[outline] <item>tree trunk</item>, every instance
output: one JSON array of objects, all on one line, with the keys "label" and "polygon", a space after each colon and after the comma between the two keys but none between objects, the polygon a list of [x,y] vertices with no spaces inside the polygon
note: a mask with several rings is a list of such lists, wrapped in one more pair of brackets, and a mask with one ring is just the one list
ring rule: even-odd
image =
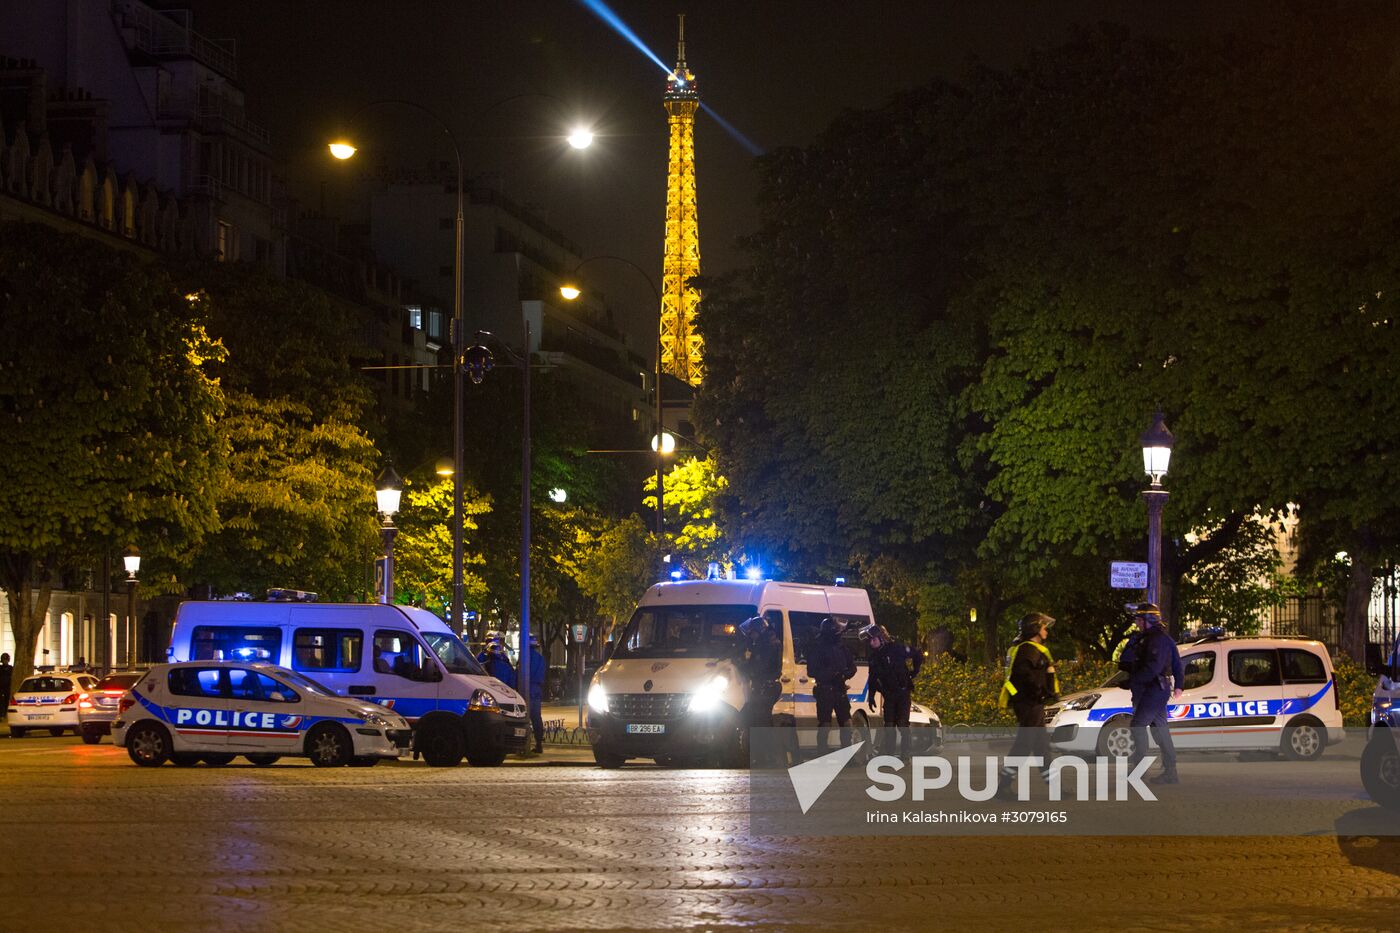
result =
[{"label": "tree trunk", "polygon": [[1171,635],[1175,639],[1180,637],[1181,629],[1176,610],[1176,595],[1182,577],[1181,573],[1177,572],[1172,562],[1165,562],[1159,582],[1158,604],[1164,624]]},{"label": "tree trunk", "polygon": [[[11,696],[15,686],[33,673],[37,639],[47,616],[52,590],[46,563],[26,556],[8,556],[0,565],[3,575],[0,584],[5,589],[15,644],[11,685]],[[36,594],[34,583],[36,578],[40,581]]]},{"label": "tree trunk", "polygon": [[979,608],[979,618],[982,622],[984,645],[984,655],[986,662],[994,666],[1000,666],[1002,662],[999,649],[998,638],[998,630],[1001,613],[1004,607],[1000,599],[988,595],[985,599],[985,606]]},{"label": "tree trunk", "polygon": [[1370,557],[1358,547],[1349,552],[1351,564],[1340,636],[1340,649],[1351,659],[1364,666],[1369,623],[1369,610],[1373,587],[1373,567]]}]

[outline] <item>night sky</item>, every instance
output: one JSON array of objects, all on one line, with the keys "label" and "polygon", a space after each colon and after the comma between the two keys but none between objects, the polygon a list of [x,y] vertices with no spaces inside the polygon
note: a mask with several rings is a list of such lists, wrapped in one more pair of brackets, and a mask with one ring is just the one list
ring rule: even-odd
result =
[{"label": "night sky", "polygon": [[[413,99],[437,111],[458,133],[469,173],[492,173],[513,199],[529,204],[579,245],[584,255],[616,253],[642,266],[660,281],[665,191],[666,124],[661,102],[665,73],[578,0],[321,0],[185,0],[202,34],[236,38],[250,118],[269,128],[293,192],[305,205],[357,220],[363,217],[365,188],[350,169],[327,158],[324,144],[363,103],[383,96]],[[760,150],[807,143],[845,109],[879,106],[889,95],[939,77],[956,77],[973,57],[995,65],[1013,65],[1030,47],[1054,44],[1068,37],[1075,25],[1115,20],[1145,34],[1220,33],[1247,26],[1250,4],[1209,2],[1134,3],[1009,0],[854,2],[775,0],[617,0],[609,6],[668,67],[675,61],[677,13],[686,13],[687,63],[698,78],[703,101]],[[702,267],[706,275],[722,273],[741,261],[734,240],[755,227],[756,178],[746,145],[703,112],[696,125]],[[449,146],[422,116],[381,108],[362,126],[361,144],[392,164],[418,165],[452,156]],[[615,263],[591,266],[643,353],[656,326],[650,291],[633,271]],[[550,133],[577,114],[600,136],[591,150],[575,153]],[[562,106],[538,97],[491,105],[521,93],[559,97]]]}]

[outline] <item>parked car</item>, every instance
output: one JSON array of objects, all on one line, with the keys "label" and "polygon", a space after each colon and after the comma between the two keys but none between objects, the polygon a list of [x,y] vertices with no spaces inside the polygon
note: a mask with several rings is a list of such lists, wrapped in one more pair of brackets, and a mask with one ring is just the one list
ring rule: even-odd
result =
[{"label": "parked car", "polygon": [[7,710],[11,736],[15,738],[24,738],[31,729],[47,728],[52,735],[58,736],[68,729],[79,735],[78,703],[82,697],[97,687],[98,679],[88,673],[50,672],[35,675],[25,679],[11,698]]},{"label": "parked car", "polygon": [[119,699],[145,675],[146,669],[113,672],[107,675],[88,693],[78,698],[78,709],[79,733],[85,744],[98,744],[103,736],[111,733],[111,722],[116,718]]},{"label": "parked car", "polygon": [[[1327,746],[1342,741],[1342,720],[1331,658],[1326,646],[1316,641],[1283,637],[1237,638],[1212,636],[1179,646],[1185,673],[1182,696],[1168,705],[1171,738],[1178,749],[1242,750],[1274,750],[1294,759],[1312,760],[1321,756]],[[1133,750],[1133,738],[1129,728],[1133,703],[1122,672],[1099,688],[1067,695],[1046,711],[1053,745],[1061,752],[1127,757]]]},{"label": "parked car", "polygon": [[413,735],[410,725],[401,715],[379,704],[340,696],[299,673],[274,665],[254,662],[200,661],[155,666],[121,698],[112,728],[114,743],[126,749],[133,762],[142,766],[159,766],[167,760],[184,767],[203,761],[210,766],[226,765],[238,754],[259,766],[268,766],[283,756],[308,757],[316,767],[370,766],[385,758],[395,759],[407,752]]}]

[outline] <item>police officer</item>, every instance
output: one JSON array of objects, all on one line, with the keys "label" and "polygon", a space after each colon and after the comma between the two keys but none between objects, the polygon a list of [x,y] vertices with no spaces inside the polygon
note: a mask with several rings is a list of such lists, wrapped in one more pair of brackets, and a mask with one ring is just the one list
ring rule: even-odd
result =
[{"label": "police officer", "polygon": [[840,729],[840,746],[849,745],[851,717],[847,683],[856,672],[854,657],[841,638],[846,623],[827,617],[822,622],[812,645],[808,652],[806,665],[808,677],[813,681],[818,728],[817,733],[818,754],[827,752],[831,721],[834,717]]},{"label": "police officer", "polygon": [[477,661],[484,666],[489,666],[490,660],[491,644],[500,640],[500,634],[493,630],[486,632],[482,651],[477,656]]},{"label": "police officer", "polygon": [[[1048,777],[1051,753],[1045,717],[1045,703],[1058,696],[1059,688],[1053,657],[1046,644],[1049,628],[1056,621],[1045,613],[1031,612],[1023,617],[1020,624],[1020,637],[1009,653],[1007,675],[999,697],[999,706],[1013,709],[1018,727],[1008,758],[1031,756],[1039,757],[1041,778]],[[1004,796],[1012,792],[1017,769],[1009,766],[1003,768],[998,794]]]},{"label": "police officer", "polygon": [[[542,708],[544,685],[546,674],[546,664],[540,648],[538,638],[532,633],[529,638],[528,662],[530,666],[529,697],[529,708],[535,739],[534,751],[541,754],[544,731]],[[522,658],[521,663],[526,663],[527,658]]]},{"label": "police officer", "polygon": [[1161,753],[1163,770],[1148,782],[1156,784],[1178,784],[1176,754],[1170,733],[1167,706],[1174,692],[1179,698],[1184,675],[1178,649],[1162,624],[1160,609],[1153,602],[1129,606],[1137,629],[1120,657],[1120,666],[1128,672],[1133,708],[1131,724],[1134,746],[1128,763],[1134,768],[1147,753],[1149,730]]},{"label": "police officer", "polygon": [[911,738],[909,730],[913,683],[922,665],[922,656],[894,640],[886,630],[876,622],[862,628],[861,636],[869,641],[871,649],[868,686],[869,705],[872,712],[876,712],[876,694],[881,695],[883,706],[883,720],[886,728],[885,751],[892,752],[896,731],[899,735],[901,755],[909,756]]},{"label": "police officer", "polygon": [[488,674],[500,680],[514,690],[516,678],[514,669],[505,650],[503,642],[498,638],[490,643],[487,650],[487,658],[485,665]]},{"label": "police officer", "polygon": [[0,715],[4,714],[7,709],[11,691],[11,682],[13,675],[13,668],[10,662],[10,655],[6,653],[0,653]]},{"label": "police officer", "polygon": [[741,728],[750,732],[755,727],[772,727],[772,708],[781,695],[780,679],[782,668],[782,638],[767,619],[760,615],[745,620],[738,628],[745,640],[740,655],[735,661],[736,668],[745,679],[747,687],[745,704],[740,712]]}]

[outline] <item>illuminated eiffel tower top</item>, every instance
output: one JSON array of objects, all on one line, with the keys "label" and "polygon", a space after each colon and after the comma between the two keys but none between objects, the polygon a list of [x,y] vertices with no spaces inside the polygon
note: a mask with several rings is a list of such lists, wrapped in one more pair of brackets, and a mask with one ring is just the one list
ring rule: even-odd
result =
[{"label": "illuminated eiffel tower top", "polygon": [[703,378],[703,341],[693,325],[701,295],[690,281],[700,274],[700,262],[695,169],[694,123],[700,100],[695,77],[685,62],[684,17],[680,18],[677,64],[667,78],[664,106],[668,115],[669,145],[662,298],[660,315],[661,368],[691,385],[698,386]]}]

